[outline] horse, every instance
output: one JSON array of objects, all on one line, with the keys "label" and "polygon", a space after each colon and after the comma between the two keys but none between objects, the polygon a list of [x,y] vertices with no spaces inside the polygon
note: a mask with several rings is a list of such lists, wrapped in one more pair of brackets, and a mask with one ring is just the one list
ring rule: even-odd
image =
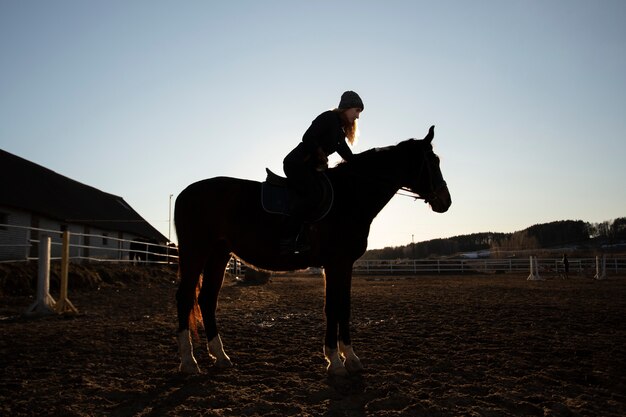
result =
[{"label": "horse", "polygon": [[217,368],[231,367],[232,363],[223,346],[216,323],[216,310],[219,292],[223,283],[224,271],[232,254],[248,264],[265,270],[287,271],[321,266],[324,271],[326,328],[323,351],[328,364],[328,375],[346,375],[363,371],[363,367],[352,346],[350,334],[351,286],[353,263],[365,253],[371,222],[401,188],[426,201],[434,212],[445,213],[451,205],[451,196],[440,169],[440,159],[433,151],[434,125],[423,140],[409,139],[392,146],[376,148],[357,154],[351,159],[325,171],[334,189],[334,202],[328,214],[322,219],[307,226],[310,249],[303,252],[285,254],[280,245],[285,216],[264,211],[260,199],[262,183],[254,181],[227,177],[216,177],[193,183],[181,192],[175,203],[175,224],[179,246],[179,286],[176,293],[178,324],[177,339],[181,361],[179,371],[186,373],[200,373],[194,354],[192,336],[197,322],[203,322],[206,335],[208,352]]}]

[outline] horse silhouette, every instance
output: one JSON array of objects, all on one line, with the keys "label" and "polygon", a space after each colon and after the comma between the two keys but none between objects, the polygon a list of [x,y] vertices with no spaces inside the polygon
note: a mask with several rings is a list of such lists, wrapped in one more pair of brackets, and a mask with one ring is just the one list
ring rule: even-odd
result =
[{"label": "horse silhouette", "polygon": [[200,371],[193,355],[192,335],[197,321],[203,321],[210,355],[215,358],[215,367],[227,367],[233,365],[223,348],[216,324],[216,306],[226,266],[232,254],[249,264],[267,270],[286,271],[323,266],[325,274],[325,306],[326,326],[324,353],[328,363],[327,373],[339,375],[364,370],[352,347],[350,335],[350,294],[353,264],[365,251],[371,222],[401,187],[427,201],[434,212],[445,213],[451,205],[451,197],[441,172],[439,159],[432,147],[434,125],[423,140],[410,139],[390,147],[372,149],[356,155],[352,159],[326,171],[334,189],[334,203],[328,214],[318,222],[309,224],[306,230],[311,247],[309,251],[291,254],[281,253],[280,243],[286,216],[264,212],[260,201],[261,183],[237,178],[219,177],[203,180],[190,185],[179,194],[175,206],[175,224],[178,237],[180,284],[176,294],[179,325],[178,340],[182,372],[193,373]]}]

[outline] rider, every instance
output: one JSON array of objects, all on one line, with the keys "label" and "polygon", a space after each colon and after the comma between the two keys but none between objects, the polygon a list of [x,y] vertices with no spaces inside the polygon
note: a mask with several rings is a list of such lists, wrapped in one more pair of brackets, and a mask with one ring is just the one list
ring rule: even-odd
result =
[{"label": "rider", "polygon": [[346,141],[353,145],[357,135],[357,120],[364,108],[363,102],[357,93],[353,91],[346,91],[341,96],[338,108],[326,111],[318,116],[304,134],[302,140],[285,158],[283,162],[283,168],[288,180],[290,187],[296,191],[297,199],[287,229],[287,238],[280,241],[283,248],[288,251],[302,252],[308,248],[303,240],[302,227],[307,215],[312,207],[319,202],[318,189],[318,176],[315,171],[320,172],[328,169],[328,156],[336,152],[346,161],[350,160],[353,155]]}]

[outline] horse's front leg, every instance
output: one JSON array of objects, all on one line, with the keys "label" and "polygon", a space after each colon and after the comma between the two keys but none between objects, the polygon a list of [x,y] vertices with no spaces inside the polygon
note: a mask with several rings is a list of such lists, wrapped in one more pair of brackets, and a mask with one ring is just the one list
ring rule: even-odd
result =
[{"label": "horse's front leg", "polygon": [[350,333],[351,287],[351,277],[352,267],[350,265],[343,268],[335,268],[331,267],[326,269],[326,296],[325,311],[327,323],[324,351],[328,364],[327,372],[331,375],[344,375],[363,371],[363,367],[359,359],[354,352],[351,343]]}]

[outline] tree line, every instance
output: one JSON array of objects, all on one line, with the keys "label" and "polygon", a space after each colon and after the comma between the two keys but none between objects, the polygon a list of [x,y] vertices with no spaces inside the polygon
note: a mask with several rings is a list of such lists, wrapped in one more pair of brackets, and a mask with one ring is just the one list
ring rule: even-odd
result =
[{"label": "tree line", "polygon": [[491,251],[491,253],[506,253],[519,250],[546,249],[568,246],[593,246],[626,242],[626,216],[612,220],[599,223],[590,223],[579,220],[566,220],[534,225],[520,231],[509,233],[487,232],[456,236],[448,238],[436,239],[400,246],[369,250],[365,253],[361,259],[418,259],[433,257],[451,256],[469,252]]}]

